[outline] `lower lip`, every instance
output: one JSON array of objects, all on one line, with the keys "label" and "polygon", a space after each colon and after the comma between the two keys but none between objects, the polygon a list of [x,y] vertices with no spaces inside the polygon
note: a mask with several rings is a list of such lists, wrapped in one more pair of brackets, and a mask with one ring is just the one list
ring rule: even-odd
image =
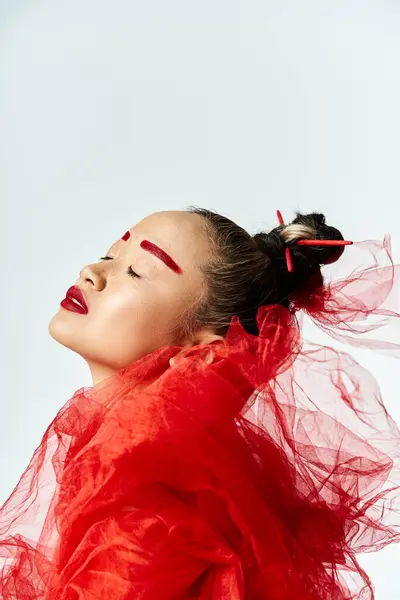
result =
[{"label": "lower lip", "polygon": [[68,298],[65,298],[60,304],[64,309],[73,312],[81,314],[87,314],[88,310],[84,308],[77,304],[73,301]]}]

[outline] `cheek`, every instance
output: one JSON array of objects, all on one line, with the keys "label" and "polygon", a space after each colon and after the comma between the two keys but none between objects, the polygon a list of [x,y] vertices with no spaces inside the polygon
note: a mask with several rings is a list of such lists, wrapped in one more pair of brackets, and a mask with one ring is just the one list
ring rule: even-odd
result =
[{"label": "cheek", "polygon": [[194,290],[189,280],[183,285],[179,282],[162,282],[152,285],[140,281],[130,288],[117,290],[106,297],[101,298],[92,315],[92,326],[105,337],[115,340],[122,340],[135,339],[135,343],[146,343],[146,340],[162,344],[172,342],[173,332],[186,313],[189,307],[194,304],[200,292],[198,289]]},{"label": "cheek", "polygon": [[115,293],[106,298],[102,299],[93,317],[93,321],[102,331],[106,330],[107,335],[112,335],[114,331],[120,332],[122,328],[130,331],[138,325],[146,311],[146,304],[143,299],[134,291],[130,291],[125,293]]},{"label": "cheek", "polygon": [[156,294],[154,290],[144,289],[144,285],[142,289],[138,288],[124,292],[115,293],[101,301],[93,317],[92,323],[106,337],[116,339],[134,339],[143,336],[148,338],[160,333],[173,317],[172,313],[176,311],[175,302],[177,298],[158,290]]}]

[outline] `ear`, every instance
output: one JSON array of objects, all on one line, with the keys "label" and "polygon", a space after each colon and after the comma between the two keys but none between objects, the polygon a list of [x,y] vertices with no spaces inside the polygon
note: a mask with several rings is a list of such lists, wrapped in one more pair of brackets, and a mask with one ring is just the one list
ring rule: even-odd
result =
[{"label": "ear", "polygon": [[[205,345],[209,344],[214,341],[219,340],[224,340],[223,336],[216,334],[214,330],[210,328],[202,328],[193,335],[189,341],[188,339],[182,348],[187,348],[192,347],[195,345]],[[211,365],[214,355],[211,349],[204,361]],[[178,361],[178,356],[174,356],[176,357],[171,358],[169,362],[171,367]]]},{"label": "ear", "polygon": [[212,342],[219,340],[224,340],[223,336],[216,334],[214,328],[205,327],[196,331],[191,341],[188,345],[192,346],[197,344],[204,345],[209,344]]}]

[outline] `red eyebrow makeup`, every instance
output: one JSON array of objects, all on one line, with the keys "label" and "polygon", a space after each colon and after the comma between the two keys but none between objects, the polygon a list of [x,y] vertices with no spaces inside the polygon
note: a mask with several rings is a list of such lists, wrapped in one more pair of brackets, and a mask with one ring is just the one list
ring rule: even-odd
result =
[{"label": "red eyebrow makeup", "polygon": [[122,237],[121,239],[124,241],[126,241],[130,238],[130,234],[131,235],[129,231],[127,231]]},{"label": "red eyebrow makeup", "polygon": [[182,270],[172,258],[163,250],[151,242],[144,239],[140,244],[141,248],[149,252],[161,260],[172,270],[176,273],[181,274]]}]

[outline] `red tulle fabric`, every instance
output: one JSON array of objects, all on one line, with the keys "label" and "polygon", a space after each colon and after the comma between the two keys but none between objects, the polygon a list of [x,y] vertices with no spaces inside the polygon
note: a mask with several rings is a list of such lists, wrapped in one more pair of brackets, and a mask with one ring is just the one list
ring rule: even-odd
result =
[{"label": "red tulle fabric", "polygon": [[356,553],[377,549],[400,539],[400,431],[385,409],[376,380],[347,353],[308,343],[302,338],[297,309],[305,311],[319,327],[338,341],[373,348],[398,357],[398,269],[392,262],[388,238],[383,242],[366,242],[349,248],[340,262],[343,267],[354,261],[345,279],[333,279],[318,291],[308,290],[294,297],[291,311],[276,305],[258,309],[259,336],[248,335],[234,318],[224,341],[183,350],[178,347],[163,347],[95,386],[79,389],[52,421],[24,474],[0,512],[0,595],[3,600],[341,600],[373,598],[373,586],[357,562]]}]

